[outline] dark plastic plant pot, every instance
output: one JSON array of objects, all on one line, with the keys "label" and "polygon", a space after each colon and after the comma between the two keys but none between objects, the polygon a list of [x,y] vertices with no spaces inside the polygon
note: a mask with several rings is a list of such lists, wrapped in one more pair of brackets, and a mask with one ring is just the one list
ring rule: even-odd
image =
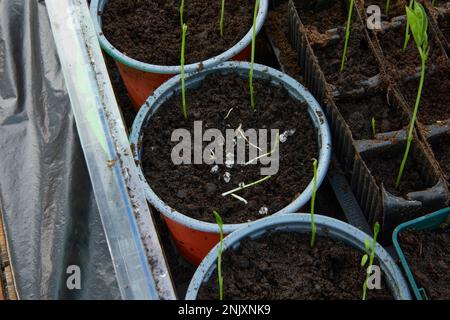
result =
[{"label": "dark plastic plant pot", "polygon": [[[257,239],[269,232],[281,231],[286,232],[310,233],[311,229],[311,214],[287,214],[283,215],[272,216],[255,222],[245,228],[241,229],[226,237],[223,242],[223,252],[230,249],[234,250],[238,248],[242,240],[246,238]],[[349,245],[361,251],[362,255],[365,250],[364,240],[371,238],[367,234],[344,222],[324,216],[316,215],[315,220],[318,236],[326,236]],[[402,275],[400,270],[391,257],[378,243],[375,252],[387,284],[394,298],[398,300],[410,300],[411,298],[407,283]],[[217,257],[219,245],[216,245],[206,257],[196,271],[190,284],[186,296],[186,300],[195,300],[202,284],[207,282],[212,274],[217,268]]]},{"label": "dark plastic plant pot", "polygon": [[[134,59],[127,56],[112,45],[105,36],[102,31],[102,20],[101,15],[109,0],[92,0],[90,7],[95,29],[101,46],[115,61],[128,92],[137,111],[157,87],[172,77],[181,73],[181,66],[164,66],[145,63]],[[191,64],[185,66],[185,72],[188,73],[202,70],[204,68],[209,68],[229,60],[249,60],[251,53],[252,29],[243,38],[231,48],[219,55],[206,60]],[[268,0],[260,0],[258,16],[257,15],[256,27],[257,33],[261,30],[268,12]]]},{"label": "dark plastic plant pot", "polygon": [[393,237],[393,243],[399,257],[402,265],[414,294],[417,300],[428,300],[425,290],[417,285],[408,263],[401,247],[398,241],[398,237],[400,233],[409,229],[422,230],[428,230],[432,231],[438,229],[441,224],[447,219],[450,214],[450,208],[446,208],[431,214],[406,222],[400,225],[394,230]]},{"label": "dark plastic plant pot", "polygon": [[[171,208],[161,199],[155,193],[145,179],[141,166],[139,164],[138,169],[143,184],[147,199],[163,216],[168,226],[175,243],[182,254],[189,261],[198,265],[210,250],[219,240],[219,229],[217,224],[200,221],[187,216]],[[274,85],[284,86],[293,98],[307,103],[309,116],[317,130],[318,144],[320,148],[318,170],[318,186],[320,186],[327,173],[331,155],[331,144],[329,126],[318,103],[304,87],[292,78],[274,69],[261,65],[255,64],[254,71],[254,78],[271,80]],[[140,110],[134,122],[130,141],[134,148],[134,155],[136,162],[140,164],[141,154],[140,149],[143,131],[152,115],[173,95],[181,91],[180,76],[176,76],[157,89]],[[187,75],[186,80],[186,89],[193,88],[199,85],[207,75],[214,73],[220,73],[224,74],[235,73],[243,77],[248,77],[251,63],[243,62],[226,62],[216,67],[207,69],[200,72]],[[276,214],[285,214],[300,210],[310,199],[312,195],[313,183],[312,180],[305,190],[298,190],[302,193],[291,203]],[[224,233],[228,234],[246,226],[249,224],[229,224],[224,226]]]}]

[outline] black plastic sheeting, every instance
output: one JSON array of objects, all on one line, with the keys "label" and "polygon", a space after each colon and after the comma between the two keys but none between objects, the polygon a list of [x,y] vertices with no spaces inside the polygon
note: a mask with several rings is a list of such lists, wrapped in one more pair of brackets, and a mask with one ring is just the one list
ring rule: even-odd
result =
[{"label": "black plastic sheeting", "polygon": [[[10,257],[18,292],[20,299],[116,299],[120,298],[113,268],[80,144],[53,38],[45,3],[37,0],[0,0],[0,212],[3,216],[9,243]],[[68,290],[66,283],[68,278],[67,269],[69,265],[78,265],[81,271],[81,290]]]}]

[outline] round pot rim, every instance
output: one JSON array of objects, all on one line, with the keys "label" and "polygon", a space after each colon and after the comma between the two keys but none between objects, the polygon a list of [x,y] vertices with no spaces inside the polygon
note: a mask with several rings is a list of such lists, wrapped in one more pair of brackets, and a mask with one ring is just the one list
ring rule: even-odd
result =
[{"label": "round pot rim", "polygon": [[[167,66],[145,63],[130,57],[124,54],[113,45],[109,41],[105,36],[102,30],[102,18],[100,14],[99,5],[111,0],[92,0],[91,3],[90,9],[95,31],[99,40],[100,46],[116,61],[126,66],[145,72],[164,74],[177,74],[181,73],[181,65]],[[229,60],[244,50],[252,41],[252,28],[250,28],[246,35],[237,43],[233,46],[219,55],[200,62],[185,65],[185,73],[193,72],[212,67],[218,64]],[[256,33],[258,34],[262,28],[268,12],[269,0],[260,0],[256,24]]]},{"label": "round pot rim", "polygon": [[[223,241],[223,252],[229,249],[235,248],[242,239],[249,237],[255,239],[271,231],[282,230],[295,225],[301,226],[304,225],[306,229],[297,232],[310,231],[311,215],[302,213],[292,213],[290,214],[272,216],[253,222],[245,228],[240,229],[225,237]],[[364,252],[364,239],[372,239],[369,235],[349,224],[333,218],[321,215],[314,215],[315,222],[318,234],[320,233],[330,235],[330,238],[346,243]],[[397,292],[392,292],[396,299],[411,300],[412,298],[407,283],[398,266],[388,252],[377,242],[375,250],[375,256],[379,260],[386,275],[386,281],[392,283]],[[217,262],[217,253],[220,243],[218,243],[207,255],[197,269],[189,285],[185,300],[195,300],[205,277],[210,276]]]},{"label": "round pot rim", "polygon": [[[136,161],[140,178],[143,183],[144,190],[147,200],[161,213],[168,218],[176,222],[195,230],[208,233],[219,233],[219,228],[217,224],[198,220],[185,215],[170,207],[153,191],[146,179],[142,169],[140,153],[141,139],[141,130],[145,123],[152,106],[164,98],[165,92],[173,92],[177,86],[180,86],[181,78],[181,74],[172,78],[159,87],[141,108],[135,119],[130,137],[134,158]],[[286,87],[289,87],[299,93],[308,105],[310,112],[316,118],[311,120],[317,129],[317,137],[321,137],[321,146],[319,150],[317,177],[317,187],[321,185],[327,174],[331,158],[331,135],[330,130],[322,109],[311,93],[295,80],[287,75],[279,71],[266,66],[254,64],[254,78],[257,79],[259,75],[263,74],[270,77],[274,81],[281,83]],[[214,72],[229,71],[235,72],[242,71],[249,71],[251,65],[247,62],[232,61],[223,63],[215,67],[186,75],[185,81],[187,87],[190,79],[200,77]],[[301,209],[310,199],[313,188],[313,178],[308,185],[299,196],[284,208],[271,215],[287,214]],[[238,224],[224,224],[223,229],[224,233],[228,234],[243,227],[248,226],[249,223],[242,223]]]}]

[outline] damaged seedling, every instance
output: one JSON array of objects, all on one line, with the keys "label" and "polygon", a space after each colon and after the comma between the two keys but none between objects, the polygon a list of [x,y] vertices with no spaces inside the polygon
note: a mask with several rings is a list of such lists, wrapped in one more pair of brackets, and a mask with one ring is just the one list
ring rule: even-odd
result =
[{"label": "damaged seedling", "polygon": [[411,146],[413,138],[413,133],[415,125],[425,78],[426,64],[429,52],[427,26],[428,28],[428,22],[426,13],[423,7],[420,3],[414,2],[414,9],[406,8],[407,14],[407,19],[421,59],[421,75],[414,109],[409,129],[406,149],[404,155],[396,181],[396,187],[399,187]]},{"label": "damaged seedling", "polygon": [[344,48],[342,58],[340,70],[341,74],[343,71],[345,66],[346,56],[349,38],[350,36],[350,31],[351,25],[352,15],[354,4],[354,0],[350,0],[350,5],[348,11],[348,16],[346,28],[346,32]]},{"label": "damaged seedling", "polygon": [[273,176],[267,176],[255,182],[253,182],[249,184],[241,183],[239,187],[235,189],[229,191],[221,194],[224,197],[230,195],[239,191],[246,189],[264,182],[271,178]]},{"label": "damaged seedling", "polygon": [[223,222],[221,217],[218,212],[214,210],[214,215],[217,223],[219,227],[220,239],[218,253],[218,260],[217,265],[218,273],[219,293],[219,298],[222,302],[223,298],[223,283],[222,266],[222,262],[223,242]]},{"label": "damaged seedling", "polygon": [[365,239],[365,250],[366,254],[362,257],[361,262],[361,267],[365,267],[365,266],[369,260],[369,264],[368,267],[366,271],[366,277],[363,286],[363,293],[362,300],[366,300],[367,294],[367,284],[369,277],[371,273],[375,255],[375,250],[377,241],[377,237],[380,229],[380,225],[377,221],[374,226],[374,232],[372,241],[372,245],[369,239]]},{"label": "damaged seedling", "polygon": [[313,186],[311,202],[311,240],[310,244],[311,248],[314,247],[315,243],[316,235],[316,226],[314,220],[315,207],[315,203],[317,188],[317,167],[318,163],[317,159],[313,159],[313,173],[314,171]]},{"label": "damaged seedling", "polygon": [[251,111],[253,112],[255,111],[254,90],[253,86],[253,82],[254,64],[255,57],[256,29],[256,24],[257,16],[259,9],[259,0],[256,0],[255,3],[252,32],[252,41],[251,62],[251,66],[249,76],[250,93],[251,103]]}]

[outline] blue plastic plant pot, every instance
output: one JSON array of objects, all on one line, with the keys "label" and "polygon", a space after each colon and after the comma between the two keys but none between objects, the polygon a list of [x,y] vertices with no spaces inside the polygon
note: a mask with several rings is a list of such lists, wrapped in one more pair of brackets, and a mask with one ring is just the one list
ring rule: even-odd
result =
[{"label": "blue plastic plant pot", "polygon": [[[92,0],[90,8],[95,30],[101,46],[103,50],[115,60],[133,103],[137,109],[141,106],[157,87],[173,76],[181,73],[181,65],[171,66],[156,65],[142,62],[129,57],[125,54],[113,46],[105,36],[102,30],[102,13],[110,0]],[[185,73],[194,72],[206,68],[213,67],[223,62],[231,60],[245,60],[250,59],[251,51],[250,45],[252,41],[252,35],[253,31],[251,27],[247,34],[237,43],[232,47],[219,55],[203,61],[199,61],[185,66]],[[259,9],[256,22],[256,29],[257,33],[261,30],[268,13],[268,8],[269,0],[260,0]]]},{"label": "blue plastic plant pot", "polygon": [[[217,224],[200,221],[187,216],[168,206],[163,200],[158,197],[146,180],[141,167],[139,163],[138,168],[140,177],[144,185],[144,190],[148,201],[164,216],[174,240],[183,255],[190,261],[198,265],[210,250],[219,240],[219,229]],[[318,144],[320,148],[318,162],[318,188],[326,176],[329,167],[331,154],[331,145],[330,130],[322,109],[313,96],[297,81],[285,74],[266,66],[255,64],[254,69],[254,78],[269,80],[275,86],[284,86],[292,97],[307,104],[310,118],[316,128]],[[141,143],[143,136],[143,130],[147,125],[150,119],[169,98],[181,92],[181,76],[176,76],[160,86],[141,108],[134,122],[130,139],[131,143],[134,147],[134,156],[137,163],[141,161]],[[186,75],[186,90],[198,87],[205,77],[214,73],[228,74],[233,73],[248,78],[251,65],[246,62],[227,62],[213,68],[203,70],[199,72]],[[302,193],[291,203],[275,214],[284,214],[299,211],[311,199],[313,187],[313,181],[311,181],[305,190],[298,190]],[[228,234],[248,225],[249,224],[228,224],[224,225],[224,233]]]},{"label": "blue plastic plant pot", "polygon": [[[226,237],[223,242],[223,252],[230,250],[235,250],[239,247],[242,240],[247,238],[254,239],[258,239],[271,232],[286,232],[311,233],[311,214],[286,214],[284,215],[276,215],[254,222],[247,227],[238,230]],[[315,220],[318,236],[326,236],[335,240],[340,241],[349,245],[361,251],[362,256],[365,251],[365,240],[371,238],[370,236],[356,228],[348,224],[338,220],[324,216],[316,215]],[[407,283],[395,262],[389,254],[377,243],[375,251],[375,255],[380,264],[382,270],[388,287],[394,298],[398,300],[410,300],[411,298]],[[186,296],[186,300],[196,300],[200,287],[207,282],[213,273],[217,271],[218,244],[213,248],[200,265],[194,275],[190,283]]]},{"label": "blue plastic plant pot", "polygon": [[436,212],[404,223],[400,225],[394,230],[393,237],[393,243],[401,262],[403,268],[407,276],[410,285],[412,289],[417,300],[429,300],[424,289],[419,287],[416,282],[413,275],[402,249],[398,241],[398,237],[401,232],[411,229],[418,230],[426,230],[433,231],[439,228],[440,225],[449,217],[450,213],[450,207]]}]

